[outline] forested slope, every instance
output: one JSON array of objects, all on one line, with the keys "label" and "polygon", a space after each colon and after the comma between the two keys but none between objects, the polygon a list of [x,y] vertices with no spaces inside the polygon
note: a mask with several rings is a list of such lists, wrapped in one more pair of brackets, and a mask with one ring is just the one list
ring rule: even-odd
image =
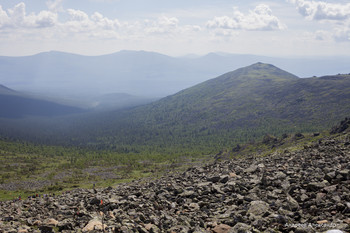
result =
[{"label": "forested slope", "polygon": [[[34,139],[44,143],[62,144],[113,150],[122,152],[149,153],[157,152],[168,153],[211,153],[223,147],[233,147],[238,144],[258,139],[267,134],[280,135],[284,133],[301,132],[312,132],[328,128],[350,114],[350,75],[341,75],[307,78],[301,79],[272,65],[260,63],[255,64],[233,71],[147,105],[130,109],[91,114],[83,117],[55,119],[55,123],[42,121],[38,124],[34,120],[19,124],[15,130],[7,128],[7,132],[16,132],[14,136],[24,134],[26,139]],[[40,129],[45,125],[45,130]]]},{"label": "forested slope", "polygon": [[257,139],[268,133],[277,135],[294,132],[309,132],[325,129],[349,114],[350,98],[350,75],[340,75],[302,79],[271,65],[258,63],[251,66],[239,69],[162,99],[149,105],[122,112],[110,113],[100,125],[104,127],[106,133],[97,137],[91,137],[98,129],[90,131],[90,140],[100,145],[139,145],[163,147],[217,148]]}]

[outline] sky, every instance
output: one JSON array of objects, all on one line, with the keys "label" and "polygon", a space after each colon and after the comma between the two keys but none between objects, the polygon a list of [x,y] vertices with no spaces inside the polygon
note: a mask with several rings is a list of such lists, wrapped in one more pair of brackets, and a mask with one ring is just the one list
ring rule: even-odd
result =
[{"label": "sky", "polygon": [[141,50],[157,52],[172,56],[182,56],[190,54],[203,55],[212,52],[219,52],[239,54],[252,54],[283,57],[318,56],[341,56],[350,54],[350,4],[348,0],[311,0],[273,0],[265,1],[243,0],[87,0],[18,0],[0,0],[0,56],[24,56],[53,50],[86,55],[100,55],[113,53],[122,50]]}]

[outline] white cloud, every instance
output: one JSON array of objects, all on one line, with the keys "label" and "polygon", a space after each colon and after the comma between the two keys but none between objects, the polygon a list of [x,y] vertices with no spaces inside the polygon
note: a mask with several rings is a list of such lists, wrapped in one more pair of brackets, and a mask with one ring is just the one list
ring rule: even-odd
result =
[{"label": "white cloud", "polygon": [[6,11],[3,10],[1,4],[0,6],[0,29],[4,27],[9,25],[10,23],[10,19],[6,12]]},{"label": "white cloud", "polygon": [[[160,36],[168,36],[172,37],[182,35],[188,35],[188,33],[197,33],[203,30],[202,29],[199,25],[181,25],[179,19],[175,17],[170,17],[162,15],[163,16],[159,17],[155,20],[150,20],[148,19],[143,21],[143,23],[135,23],[134,26],[129,25],[131,29],[136,27],[135,26],[140,30],[145,32],[146,34]],[[135,29],[134,31],[136,34],[138,33]]]},{"label": "white cloud", "polygon": [[82,21],[87,21],[89,20],[89,16],[84,12],[79,10],[72,9],[68,9],[67,11],[70,17],[69,21],[79,21],[84,22]]},{"label": "white cloud", "polygon": [[350,41],[350,3],[345,4],[331,3],[320,1],[294,0],[287,0],[295,5],[300,14],[308,20],[320,21],[322,23],[326,23],[332,27],[329,31],[317,31],[315,34],[315,38],[318,40],[325,40],[331,38],[338,42]]},{"label": "white cloud", "polygon": [[[45,3],[50,10],[44,10],[37,13],[27,13],[25,3],[21,2],[10,9],[4,10],[0,4],[0,30],[6,30],[16,36],[24,37],[30,35],[34,37],[35,34],[40,38],[47,38],[50,36],[53,38],[75,37],[81,39],[93,38],[108,39],[122,38],[127,39],[136,39],[145,38],[150,35],[166,37],[183,36],[184,33],[194,33],[199,32],[203,29],[197,25],[180,25],[179,19],[175,17],[171,17],[163,15],[155,19],[151,19],[131,21],[124,21],[122,22],[115,18],[109,18],[98,12],[89,15],[84,11],[77,9],[68,9],[64,10],[61,5],[63,0],[50,0]],[[40,30],[44,28],[50,28],[50,30]]]},{"label": "white cloud", "polygon": [[95,12],[91,17],[91,19],[95,22],[97,26],[103,29],[110,30],[114,30],[120,27],[121,24],[120,24],[119,20],[116,19],[112,20],[105,17],[101,14],[99,12]]},{"label": "white cloud", "polygon": [[[60,11],[60,15],[62,14],[67,16],[65,21],[59,21],[58,14],[62,0],[58,0],[54,1],[46,2],[50,11],[44,10],[37,13],[26,13],[26,6],[24,2],[22,2],[7,10],[8,11],[3,10],[0,4],[0,30],[6,30],[12,34],[22,37],[30,36],[34,38],[35,35],[40,38],[46,38],[50,37],[55,38],[61,38],[68,35],[70,36],[74,35],[78,37],[113,38],[117,38],[117,31],[121,25],[117,19],[110,19],[97,12],[90,16],[83,11],[74,9],[69,9],[65,11]],[[40,30],[44,28],[51,30]]]},{"label": "white cloud", "polygon": [[219,39],[219,41],[223,39],[225,41],[231,40],[234,37],[236,37],[240,34],[236,31],[228,29],[218,28],[214,30],[212,35],[214,36],[212,40],[214,40],[214,41]]},{"label": "white cloud", "polygon": [[169,17],[163,16],[159,18],[158,21],[159,26],[169,28],[176,28],[178,26],[179,20],[175,17]]},{"label": "white cloud", "polygon": [[25,4],[22,2],[18,4],[13,8],[8,10],[11,22],[13,26],[24,26],[28,25],[28,22],[26,22],[25,17],[26,14],[25,9]]},{"label": "white cloud", "polygon": [[144,30],[146,33],[155,34],[167,34],[175,31],[178,27],[179,20],[175,17],[168,17],[163,15],[156,20],[146,20],[144,21],[145,25],[144,26]]},{"label": "white cloud", "polygon": [[53,12],[62,12],[64,11],[63,8],[62,4],[63,0],[50,0],[46,2],[46,4],[49,10]]},{"label": "white cloud", "polygon": [[54,26],[57,22],[57,14],[47,11],[41,11],[35,18],[35,23],[37,26],[38,27],[50,27]]},{"label": "white cloud", "polygon": [[25,3],[21,2],[10,9],[8,9],[8,14],[3,10],[0,5],[0,28],[8,27],[13,28],[37,28],[50,27],[54,26],[57,22],[57,14],[49,11],[40,11],[37,15],[33,13],[26,15]]},{"label": "white cloud", "polygon": [[281,30],[287,27],[282,23],[280,21],[277,17],[272,14],[272,11],[269,6],[264,4],[259,4],[261,5],[256,6],[254,10],[250,10],[248,14],[241,13],[236,7],[232,17],[226,16],[217,17],[207,22],[207,27],[210,28],[234,29],[237,30]]},{"label": "white cloud", "polygon": [[327,3],[329,2],[319,1],[296,0],[288,0],[292,3],[295,4],[300,14],[310,20],[345,20],[350,18],[350,3],[345,4]]},{"label": "white cloud", "polygon": [[185,31],[198,32],[202,31],[202,27],[198,25],[185,25],[184,27],[183,25],[183,30]]},{"label": "white cloud", "polygon": [[118,34],[116,31],[120,28],[121,24],[117,19],[110,19],[103,16],[100,12],[96,12],[90,16],[84,12],[79,10],[72,9],[68,9],[67,12],[69,16],[69,20],[61,24],[61,28],[63,32],[74,33],[85,33],[84,35],[78,34],[76,36],[85,36],[99,38],[106,38],[104,39],[112,38],[116,38]]}]

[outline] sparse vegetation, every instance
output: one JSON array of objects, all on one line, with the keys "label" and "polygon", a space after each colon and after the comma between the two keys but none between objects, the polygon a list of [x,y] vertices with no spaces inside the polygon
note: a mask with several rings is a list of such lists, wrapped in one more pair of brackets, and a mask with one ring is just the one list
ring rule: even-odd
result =
[{"label": "sparse vegetation", "polygon": [[95,183],[97,187],[103,187],[110,186],[115,184],[145,177],[154,176],[179,169],[184,169],[191,165],[212,159],[210,156],[200,156],[188,158],[187,156],[174,156],[158,154],[119,154],[115,152],[105,151],[100,150],[96,151],[74,147],[50,146],[38,145],[20,142],[11,142],[0,140],[0,161],[1,165],[0,174],[0,200],[11,199],[20,196],[24,197],[38,193],[57,193],[79,187],[86,188],[91,188]]}]

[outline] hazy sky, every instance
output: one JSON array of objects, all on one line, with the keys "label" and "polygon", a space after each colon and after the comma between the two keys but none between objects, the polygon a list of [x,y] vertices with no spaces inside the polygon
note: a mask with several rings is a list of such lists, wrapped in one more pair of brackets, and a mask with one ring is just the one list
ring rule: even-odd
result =
[{"label": "hazy sky", "polygon": [[45,51],[55,50],[88,55],[96,55],[112,53],[121,50],[139,50],[154,51],[175,56],[190,54],[205,54],[211,52],[218,52],[286,56],[343,55],[350,55],[350,4],[348,0],[317,1],[301,0],[276,0],[264,1],[242,0],[50,0],[46,1],[30,0],[26,1],[8,0],[0,0],[0,55],[16,56],[33,54]]}]

